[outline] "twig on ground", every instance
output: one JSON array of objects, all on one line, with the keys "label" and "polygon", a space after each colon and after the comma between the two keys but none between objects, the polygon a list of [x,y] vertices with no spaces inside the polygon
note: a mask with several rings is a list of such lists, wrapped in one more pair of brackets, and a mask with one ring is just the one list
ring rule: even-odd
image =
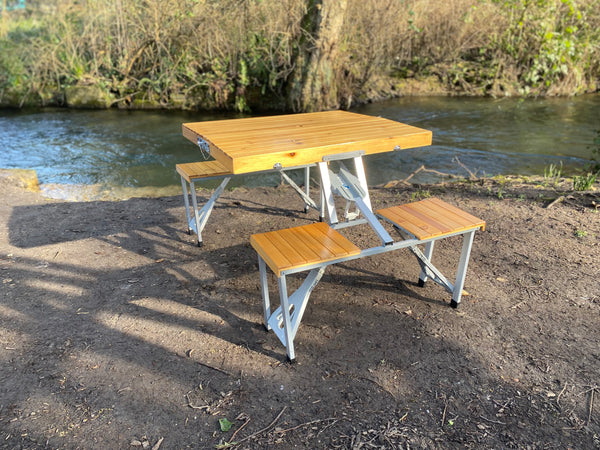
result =
[{"label": "twig on ground", "polygon": [[554,206],[554,205],[559,203],[565,200],[565,197],[563,196],[559,196],[559,197],[555,199],[550,203],[546,206],[546,208],[550,208]]},{"label": "twig on ground", "polygon": [[249,422],[252,419],[243,413],[236,417],[236,420],[240,420],[245,419],[245,423],[241,426],[234,432],[229,441],[234,443],[235,437]]},{"label": "twig on ground", "polygon": [[565,391],[568,383],[565,382],[565,384],[563,388],[556,398],[556,402],[560,409],[560,405],[559,402],[562,395]]},{"label": "twig on ground", "polygon": [[160,447],[164,439],[165,438],[161,437],[152,448],[152,450],[159,450]]},{"label": "twig on ground", "polygon": [[487,418],[481,415],[479,417],[484,420],[491,423],[503,425],[507,425],[506,424],[505,422],[495,421]]},{"label": "twig on ground", "polygon": [[205,367],[219,372],[229,376],[232,377],[234,377],[235,376],[231,373],[223,369],[221,369],[217,367],[212,366],[206,363],[204,363],[200,361],[196,361],[198,364]]},{"label": "twig on ground", "polygon": [[479,177],[473,172],[469,169],[461,162],[457,156],[454,156],[453,161],[454,161],[461,167],[466,171],[468,172],[470,180],[472,180],[474,181],[479,179]]},{"label": "twig on ground", "polygon": [[594,398],[594,394],[596,390],[599,387],[595,386],[589,390],[590,394],[589,408],[588,415],[585,425],[588,426],[591,420],[593,408]]},{"label": "twig on ground", "polygon": [[414,171],[407,177],[405,179],[392,181],[388,182],[383,186],[387,188],[394,187],[400,184],[410,185],[409,180],[413,178],[417,174],[421,172],[432,173],[443,177],[452,178],[454,177],[454,175],[442,172],[432,169],[428,169],[423,165]]},{"label": "twig on ground", "polygon": [[284,434],[290,431],[293,431],[297,429],[302,427],[311,425],[322,422],[329,421],[334,421],[336,422],[340,420],[332,417],[328,418],[315,420],[299,424],[299,425],[283,430],[279,430],[275,432],[279,434]]},{"label": "twig on ground", "polygon": [[185,397],[188,403],[188,406],[192,408],[192,409],[203,410],[208,410],[210,409],[210,405],[200,406],[193,405],[189,397],[189,394],[191,391],[187,393],[186,393]]},{"label": "twig on ground", "polygon": [[441,427],[443,427],[445,422],[446,413],[448,404],[448,402],[446,399],[443,412],[441,422]]},{"label": "twig on ground", "polygon": [[235,443],[230,444],[232,445],[239,444],[248,440],[268,430],[273,426],[274,426],[285,411],[287,408],[287,406],[284,406],[280,412],[270,424],[266,427],[240,440]]}]

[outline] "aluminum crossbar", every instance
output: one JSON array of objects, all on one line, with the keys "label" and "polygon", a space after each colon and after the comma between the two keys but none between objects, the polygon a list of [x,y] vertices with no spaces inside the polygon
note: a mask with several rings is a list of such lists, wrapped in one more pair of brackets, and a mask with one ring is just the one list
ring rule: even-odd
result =
[{"label": "aluminum crossbar", "polygon": [[309,168],[306,168],[305,175],[304,185],[305,187],[304,191],[287,175],[283,169],[279,170],[281,178],[286,181],[300,196],[303,200],[305,204],[305,212],[307,212],[309,207],[311,207],[319,212],[322,208],[310,197],[309,193],[310,179],[310,175]]}]

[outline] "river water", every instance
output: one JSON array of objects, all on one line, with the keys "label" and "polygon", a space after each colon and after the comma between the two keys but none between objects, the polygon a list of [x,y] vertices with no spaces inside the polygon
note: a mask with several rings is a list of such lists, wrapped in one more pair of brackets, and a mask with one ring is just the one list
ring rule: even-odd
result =
[{"label": "river water", "polygon": [[[430,147],[369,156],[366,161],[369,184],[374,185],[404,178],[422,165],[446,173],[468,175],[456,159],[473,172],[483,175],[512,174],[541,175],[550,164],[563,164],[565,173],[584,170],[592,155],[591,149],[596,130],[600,130],[600,94],[569,98],[531,99],[504,99],[433,97],[404,98],[353,108],[354,112],[384,117],[431,130],[434,144]],[[87,196],[130,195],[134,187],[136,192],[157,193],[175,192],[180,185],[174,167],[176,163],[200,160],[201,156],[196,146],[182,137],[180,124],[187,122],[241,117],[230,113],[132,111],[108,110],[92,111],[53,109],[30,111],[0,110],[0,168],[16,168],[35,169],[41,184],[50,196],[77,197],[76,192],[93,186],[96,193]],[[271,185],[279,182],[278,175],[237,177],[233,184],[250,186]],[[413,181],[430,182],[440,178],[423,173]]]}]

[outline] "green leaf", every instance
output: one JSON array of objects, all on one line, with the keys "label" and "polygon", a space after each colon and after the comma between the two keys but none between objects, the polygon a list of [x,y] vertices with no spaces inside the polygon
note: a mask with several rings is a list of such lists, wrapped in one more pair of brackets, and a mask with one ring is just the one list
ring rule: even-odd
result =
[{"label": "green leaf", "polygon": [[223,418],[219,419],[220,428],[222,432],[226,432],[230,430],[233,425],[232,421],[231,423],[227,418]]}]

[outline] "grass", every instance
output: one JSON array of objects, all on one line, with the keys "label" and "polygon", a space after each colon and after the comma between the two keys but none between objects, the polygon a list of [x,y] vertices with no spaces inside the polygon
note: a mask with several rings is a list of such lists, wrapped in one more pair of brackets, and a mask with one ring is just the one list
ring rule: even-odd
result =
[{"label": "grass", "polygon": [[584,191],[592,189],[599,173],[588,173],[587,175],[577,176],[573,176],[573,189],[576,191]]},{"label": "grass", "polygon": [[544,186],[547,187],[549,182],[552,186],[556,186],[560,180],[562,173],[563,165],[562,160],[559,165],[551,164],[544,169]]}]

